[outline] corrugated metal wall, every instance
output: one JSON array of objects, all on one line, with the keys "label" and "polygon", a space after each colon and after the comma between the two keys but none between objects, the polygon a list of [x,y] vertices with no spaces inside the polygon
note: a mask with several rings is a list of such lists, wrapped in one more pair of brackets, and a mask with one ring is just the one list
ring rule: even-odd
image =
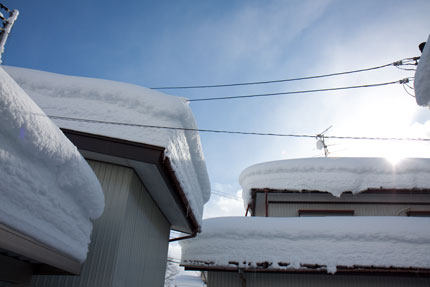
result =
[{"label": "corrugated metal wall", "polygon": [[325,209],[334,210],[354,210],[354,216],[397,216],[400,211],[400,215],[405,215],[405,209],[410,208],[413,210],[430,210],[430,205],[402,205],[392,204],[388,205],[380,204],[341,204],[319,203],[315,204],[297,203],[281,204],[283,203],[269,203],[269,217],[293,217],[298,216],[298,210],[304,209],[311,210],[327,210]]},{"label": "corrugated metal wall", "polygon": [[[270,273],[256,273],[245,273],[244,276],[246,280],[246,287],[279,287],[283,286],[300,287],[306,287],[317,286],[321,287],[328,286],[341,286],[356,287],[360,286],[373,287],[419,287],[430,286],[430,278],[398,277],[374,276],[335,275],[317,275]],[[208,277],[208,287],[242,287],[242,280],[237,272],[209,272]]]},{"label": "corrugated metal wall", "polygon": [[[349,194],[340,197],[335,197],[329,194],[295,193],[268,193],[268,217],[293,217],[298,216],[298,210],[354,210],[354,216],[395,216],[400,215],[405,216],[407,210],[411,210],[430,211],[430,194],[424,194],[359,194],[355,195]],[[255,207],[256,209],[255,216],[265,216],[266,210],[266,195],[263,193],[257,193]]]},{"label": "corrugated metal wall", "polygon": [[137,177],[132,169],[120,166],[93,161],[89,161],[103,188],[105,196],[105,209],[103,214],[95,223],[91,238],[90,250],[80,276],[33,276],[32,285],[48,287],[71,286],[75,287],[80,286],[102,287],[113,286],[163,286],[170,226]]},{"label": "corrugated metal wall", "polygon": [[163,286],[165,273],[170,227],[167,221],[144,188],[137,176],[133,173],[131,185],[131,192],[129,196],[122,233],[129,235],[127,236],[122,236],[118,253],[122,255],[116,259],[117,261],[113,286]]}]

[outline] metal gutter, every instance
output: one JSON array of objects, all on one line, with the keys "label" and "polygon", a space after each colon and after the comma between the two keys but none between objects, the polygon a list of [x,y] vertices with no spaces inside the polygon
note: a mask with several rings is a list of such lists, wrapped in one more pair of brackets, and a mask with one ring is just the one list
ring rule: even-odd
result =
[{"label": "metal gutter", "polygon": [[315,264],[302,264],[302,266],[310,266],[307,268],[292,269],[287,268],[283,269],[277,268],[256,268],[254,267],[250,268],[219,266],[206,266],[182,265],[186,270],[193,271],[236,272],[243,269],[243,272],[277,273],[296,274],[324,274],[328,276],[345,275],[367,275],[371,276],[376,275],[384,275],[408,277],[430,277],[430,268],[404,268],[388,267],[366,266],[355,265],[351,267],[343,266],[337,266],[337,271],[333,274],[328,274],[325,267],[314,268]]}]

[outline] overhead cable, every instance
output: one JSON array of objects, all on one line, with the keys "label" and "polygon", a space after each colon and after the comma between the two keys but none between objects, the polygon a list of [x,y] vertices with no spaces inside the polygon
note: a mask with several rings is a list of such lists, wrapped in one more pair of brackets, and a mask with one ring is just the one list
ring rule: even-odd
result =
[{"label": "overhead cable", "polygon": [[375,70],[380,69],[391,66],[396,66],[407,65],[412,64],[412,61],[417,61],[420,57],[414,57],[410,58],[407,58],[394,62],[378,66],[354,70],[318,75],[302,77],[283,79],[278,80],[260,81],[251,82],[233,83],[224,84],[204,85],[180,86],[172,86],[152,87],[151,89],[161,90],[174,89],[191,89],[212,88],[231,87],[238,86],[257,85],[278,83],[305,80],[315,79],[329,77],[344,75],[363,72]]},{"label": "overhead cable", "polygon": [[300,94],[309,93],[322,92],[333,91],[353,89],[377,87],[390,85],[397,84],[402,84],[409,81],[409,77],[401,80],[381,83],[351,86],[341,87],[329,88],[317,89],[307,90],[291,91],[272,93],[255,94],[236,96],[227,96],[219,97],[205,98],[189,99],[186,101],[191,102],[204,101],[223,100],[240,99],[247,98],[264,97],[268,97],[285,95]]},{"label": "overhead cable", "polygon": [[236,196],[220,192],[219,192],[212,190],[211,194],[222,197],[229,199],[240,201],[242,201],[242,199]]},{"label": "overhead cable", "polygon": [[[105,124],[123,126],[130,126],[142,128],[166,129],[171,130],[179,130],[195,132],[217,133],[228,134],[252,135],[259,136],[271,136],[282,137],[305,138],[311,138],[315,139],[317,135],[301,134],[293,134],[271,133],[254,132],[234,131],[225,130],[203,129],[164,126],[129,123],[110,121],[106,121],[91,119],[76,118],[52,115],[47,115],[49,118],[70,121],[81,122],[85,122],[99,124]],[[367,140],[390,141],[423,141],[430,142],[430,138],[415,138],[393,137],[373,137],[351,136],[331,136],[325,135],[325,138],[350,140]]]}]

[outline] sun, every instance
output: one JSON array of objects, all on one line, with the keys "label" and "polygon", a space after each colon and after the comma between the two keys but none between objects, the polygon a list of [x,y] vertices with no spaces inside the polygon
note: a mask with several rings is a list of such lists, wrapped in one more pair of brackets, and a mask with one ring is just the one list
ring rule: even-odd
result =
[{"label": "sun", "polygon": [[402,161],[405,157],[402,156],[398,154],[392,153],[394,154],[392,154],[385,156],[385,159],[392,164],[393,168],[394,167]]}]

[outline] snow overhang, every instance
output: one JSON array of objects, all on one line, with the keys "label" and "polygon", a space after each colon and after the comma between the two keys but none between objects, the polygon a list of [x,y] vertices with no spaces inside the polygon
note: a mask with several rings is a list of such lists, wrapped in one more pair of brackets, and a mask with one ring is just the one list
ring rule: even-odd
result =
[{"label": "snow overhang", "polygon": [[180,242],[182,249],[181,264],[189,269],[237,270],[241,269],[252,271],[257,270],[271,272],[291,272],[302,271],[323,272],[332,274],[337,273],[338,267],[343,270],[354,271],[375,268],[381,270],[423,270],[428,273],[430,269],[430,260],[428,256],[430,249],[430,239],[429,218],[410,217],[372,216],[340,217],[292,217],[288,218],[262,217],[228,217],[207,219],[203,221],[202,232],[196,238]]},{"label": "snow overhang", "polygon": [[68,137],[70,141],[76,145],[83,156],[88,159],[129,167],[133,169],[160,209],[171,225],[171,229],[190,234],[198,231],[199,226],[193,211],[189,208],[189,204],[186,197],[170,164],[169,158],[164,155],[165,148],[134,142],[66,129],[62,129],[63,133]]},{"label": "snow overhang", "polygon": [[247,168],[241,173],[239,181],[243,189],[242,195],[246,209],[252,198],[251,190],[258,189],[285,190],[301,192],[306,191],[328,192],[334,196],[338,197],[345,192],[359,193],[369,189],[430,189],[429,175],[430,171],[430,158],[407,158],[394,166],[386,158],[374,158],[347,157],[343,158],[314,158],[292,159],[260,163]]},{"label": "snow overhang", "polygon": [[204,204],[209,200],[211,190],[202,148],[195,120],[186,98],[167,95],[160,92],[136,85],[106,80],[62,75],[40,71],[14,67],[3,67],[15,80],[47,114],[58,127],[132,142],[164,148],[164,155],[168,160],[182,191],[186,198],[198,224],[201,224]]},{"label": "snow overhang", "polygon": [[423,51],[421,56],[415,73],[414,84],[415,95],[416,101],[418,105],[426,107],[430,107],[430,35],[429,37]]}]

